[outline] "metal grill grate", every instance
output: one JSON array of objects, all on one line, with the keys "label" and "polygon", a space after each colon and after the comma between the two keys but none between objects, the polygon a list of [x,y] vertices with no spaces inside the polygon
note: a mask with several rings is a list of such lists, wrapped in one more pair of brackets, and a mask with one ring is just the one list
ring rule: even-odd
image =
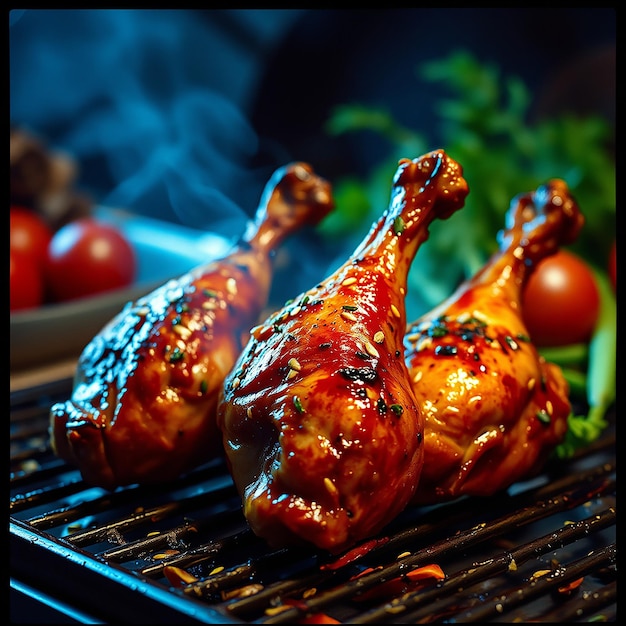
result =
[{"label": "metal grill grate", "polygon": [[[55,458],[47,444],[47,410],[52,401],[69,393],[69,380],[57,386],[11,397],[11,574],[14,587],[40,591],[49,600],[87,621],[130,621],[142,623],[392,623],[554,621],[612,621],[616,620],[615,441],[613,430],[582,455],[570,461],[550,464],[541,475],[511,488],[508,493],[487,499],[466,498],[436,507],[409,507],[380,535],[339,557],[305,549],[271,550],[250,532],[242,515],[240,502],[224,464],[217,460],[162,488],[130,487],[111,493],[85,485],[77,471]],[[443,581],[428,576],[416,584],[406,574],[433,563],[445,573]]]}]

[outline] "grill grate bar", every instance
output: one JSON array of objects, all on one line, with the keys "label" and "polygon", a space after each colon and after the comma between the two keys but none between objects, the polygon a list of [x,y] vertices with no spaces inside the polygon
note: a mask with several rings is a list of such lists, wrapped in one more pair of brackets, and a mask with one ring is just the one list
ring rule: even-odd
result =
[{"label": "grill grate bar", "polygon": [[[95,515],[115,506],[114,499],[108,494],[106,494],[90,500],[83,500],[79,504],[63,506],[27,520],[32,527],[41,530],[48,530],[84,517]],[[81,489],[62,490],[63,496],[68,495],[76,495],[84,491],[86,487],[82,481],[69,483],[67,487],[81,487]],[[80,542],[80,533],[75,533],[72,537],[72,541],[78,545]]]},{"label": "grill grate bar", "polygon": [[[36,459],[37,455],[30,454],[25,458],[19,454],[19,461],[26,461],[19,469],[11,472],[10,479],[10,488],[17,489],[22,486],[26,486],[32,482],[34,478],[40,481],[47,481],[56,477],[64,471],[67,471],[67,465],[60,459],[46,460],[45,465],[40,464]],[[12,455],[11,460],[14,462],[18,459]]]},{"label": "grill grate bar", "polygon": [[[586,489],[592,493],[596,489],[606,489],[604,480],[616,472],[615,464],[607,462],[578,472],[571,472],[560,478],[539,486],[520,492],[501,500],[494,498],[490,501],[490,513],[497,516],[499,508],[505,525],[509,514],[517,508],[521,509],[526,506],[537,506],[538,502],[573,491],[580,491],[584,494]],[[395,530],[386,543],[380,543],[378,547],[374,547],[371,552],[396,550],[400,552],[407,546],[415,543],[416,538],[431,537],[441,529],[441,507],[436,507],[426,513],[416,510],[419,525],[412,524],[408,527]],[[447,524],[457,527],[474,517],[473,509],[482,507],[482,499],[466,498],[445,505],[445,516]]]},{"label": "grill grate bar", "polygon": [[[295,578],[288,579],[277,584],[265,585],[263,589],[252,596],[236,599],[228,604],[227,608],[229,613],[241,619],[249,619],[258,614],[262,615],[266,608],[274,606],[278,599],[284,599],[297,594],[304,594],[311,589],[315,589],[323,583],[327,584],[335,577],[340,575],[336,572],[329,573],[318,570],[312,573]],[[311,608],[310,603],[305,603],[300,605],[303,609],[290,608],[266,620],[260,620],[261,623],[293,623]],[[341,600],[345,597],[350,598],[353,594],[342,594]],[[340,577],[339,584],[344,583],[347,577]]]},{"label": "grill grate bar", "polygon": [[[512,529],[516,529],[549,516],[575,507],[585,502],[593,495],[597,496],[611,491],[615,486],[615,482],[601,478],[593,487],[586,485],[582,488],[576,488],[545,501],[541,501],[532,506],[525,507],[495,520],[468,528],[392,563],[353,580],[348,580],[341,586],[303,602],[297,607],[293,607],[269,618],[263,623],[288,623],[308,612],[318,612],[330,605],[350,598],[385,582],[395,579],[411,569],[442,560],[448,555],[497,537]],[[233,603],[227,608],[236,615],[249,612],[251,605],[256,605],[261,598],[254,596]],[[282,584],[267,589],[263,595],[270,596],[283,595],[285,589],[279,589]]]},{"label": "grill grate bar", "polygon": [[[617,598],[617,582],[613,580],[600,589],[592,592],[585,592],[579,598],[572,600],[566,604],[561,604],[554,609],[542,613],[539,620],[548,623],[571,623],[594,614],[615,603]],[[613,611],[608,615],[599,615],[595,621],[612,622],[617,621]]]},{"label": "grill grate bar", "polygon": [[[140,540],[130,542],[118,547],[107,550],[98,554],[99,558],[119,562],[129,560],[149,551],[162,547],[169,542],[182,540],[189,536],[200,533],[211,526],[225,526],[230,524],[235,515],[239,517],[241,513],[229,510],[215,514],[205,516],[205,518],[186,522],[178,526],[168,529],[166,533],[159,533]],[[165,563],[158,568],[162,569]]]},{"label": "grill grate bar", "polygon": [[214,541],[164,560],[159,563],[141,569],[141,574],[150,577],[157,577],[162,575],[165,567],[174,567],[183,568],[190,567],[214,557],[222,552],[226,552],[234,547],[240,547],[257,540],[248,527],[243,530],[237,533],[218,540]]},{"label": "grill grate bar", "polygon": [[[39,436],[31,421],[37,410],[21,406],[11,441],[11,512],[12,543],[21,550],[11,550],[12,572],[32,586],[53,589],[67,600],[83,580],[82,567],[92,571],[90,588],[104,589],[117,579],[111,602],[83,597],[75,600],[92,605],[103,620],[130,618],[123,610],[139,588],[149,590],[151,599],[143,604],[150,623],[158,623],[168,611],[179,612],[182,620],[209,623],[295,623],[336,620],[342,623],[427,623],[444,620],[470,622],[500,621],[510,616],[516,621],[575,621],[607,608],[610,615],[616,601],[615,494],[615,428],[571,459],[550,461],[539,474],[492,498],[464,498],[430,507],[409,506],[380,535],[339,556],[307,548],[270,549],[246,524],[238,493],[223,461],[213,461],[168,485],[146,486],[132,485],[110,493],[82,482],[79,472],[55,458],[45,440],[46,416]],[[448,575],[440,583],[431,577],[417,583],[405,575],[434,563]],[[559,586],[584,576],[584,583],[567,597],[557,591]],[[64,567],[67,559],[78,564],[74,569]],[[55,564],[42,570],[32,563]],[[24,540],[13,528],[24,527]],[[52,569],[60,574],[50,580]]]},{"label": "grill grate bar", "polygon": [[532,541],[510,552],[513,561],[519,563],[525,562],[532,558],[552,550],[556,546],[562,547],[573,542],[616,524],[616,510],[611,507],[600,513],[576,522],[571,522],[549,534]]},{"label": "grill grate bar", "polygon": [[[69,496],[74,495],[86,489],[85,483],[79,478],[73,478],[56,484],[52,487],[49,486],[33,490],[24,494],[20,494],[10,499],[10,512],[14,514],[36,506],[41,506],[49,504]],[[33,525],[37,525],[37,521],[33,519]]]},{"label": "grill grate bar", "polygon": [[591,552],[587,555],[567,565],[560,565],[556,571],[544,576],[533,579],[529,584],[521,585],[501,593],[491,602],[483,602],[472,611],[468,611],[455,618],[455,622],[478,622],[487,621],[495,616],[504,614],[523,603],[527,603],[538,597],[555,591],[568,583],[585,576],[601,568],[614,565],[616,561],[616,544],[611,545]]},{"label": "grill grate bar", "polygon": [[121,533],[143,526],[148,523],[158,519],[164,519],[181,510],[180,503],[173,501],[165,504],[145,509],[141,507],[130,516],[124,517],[113,522],[91,529],[72,533],[67,539],[72,545],[85,547],[105,540],[109,537],[121,537]]},{"label": "grill grate bar", "polygon": [[[184,590],[186,594],[206,597],[210,597],[226,589],[232,588],[232,582],[245,577],[249,580],[261,579],[264,572],[271,572],[286,564],[294,568],[294,555],[291,550],[285,549],[267,554],[243,564],[239,564],[218,575],[202,581],[188,585]],[[297,589],[303,590],[309,588],[313,582],[328,579],[328,574],[321,572],[317,566],[317,561],[312,552],[307,559],[306,551],[304,555],[300,555],[296,566],[299,570],[299,575],[297,579],[289,579],[279,584],[280,590],[280,595],[286,595]],[[268,606],[268,597],[276,596],[276,587],[268,584],[264,589],[251,598],[252,602],[248,603],[244,611],[250,609],[250,604],[256,608]],[[307,571],[315,570],[314,575],[306,575]],[[234,614],[238,613],[236,609],[231,611]]]},{"label": "grill grate bar", "polygon": [[109,562],[114,562],[121,563],[140,556],[145,553],[154,551],[165,547],[173,543],[181,542],[192,533],[198,532],[198,527],[194,524],[185,524],[180,526],[173,528],[165,534],[160,533],[149,537],[145,539],[127,543],[120,547],[110,549],[103,552],[97,553],[97,557]]},{"label": "grill grate bar", "polygon": [[[425,513],[418,512],[421,524],[398,530],[392,535],[366,544],[367,548],[360,547],[351,552],[349,558],[343,557],[339,558],[353,564],[366,557],[371,559],[379,556],[383,559],[386,554],[399,553],[415,542],[430,540],[441,528],[441,512],[439,507]],[[611,487],[605,483],[605,478],[615,470],[612,464],[604,464],[599,467],[593,467],[582,472],[569,474],[562,481],[520,493],[505,500],[506,508],[505,515],[510,515],[513,506],[523,506],[528,502],[536,502],[543,497],[554,495],[553,492],[562,493],[565,486],[581,490],[583,485],[592,485],[591,491]],[[472,503],[470,499],[446,505],[446,521],[453,525],[465,522],[474,516]],[[327,570],[338,569],[336,563],[331,562],[322,566]],[[290,581],[282,581],[280,593],[284,592]],[[243,602],[253,602],[252,598]],[[494,506],[492,512],[497,511]],[[445,541],[451,541],[447,537]]]},{"label": "grill grate bar", "polygon": [[[615,523],[615,510],[609,510],[600,516],[593,516],[582,521],[561,528],[554,532],[531,542],[512,552],[505,551],[483,563],[475,564],[450,576],[434,589],[405,595],[401,601],[393,602],[353,618],[351,623],[380,623],[388,619],[390,612],[396,615],[402,613],[404,621],[407,617],[405,612],[428,605],[427,612],[432,613],[432,603],[447,595],[451,595],[499,574],[503,574],[527,561],[532,557],[552,551],[556,546],[561,547]],[[581,576],[592,568],[613,564],[615,557],[615,551],[608,548],[598,552],[594,559],[580,560],[578,566],[573,565],[566,573],[566,567],[561,567],[558,572],[539,580],[541,585],[530,584],[530,589],[538,589],[537,594],[544,593],[541,589],[551,581],[554,588]],[[534,597],[528,590],[528,585],[522,585],[509,594],[498,594],[496,609],[490,605],[486,611],[484,604],[478,609],[476,618],[468,621],[485,621],[504,604],[503,598],[509,598],[512,609],[523,601]]]},{"label": "grill grate bar", "polygon": [[[130,515],[92,529],[72,534],[69,539],[73,544],[82,546],[96,543],[104,539],[113,531],[127,531],[145,525],[147,521],[151,521],[167,518],[189,509],[201,499],[208,499],[208,494],[204,493],[186,500],[173,500],[166,503],[145,509],[141,507]],[[227,493],[231,496],[231,487],[229,486],[211,493],[219,498]]]}]

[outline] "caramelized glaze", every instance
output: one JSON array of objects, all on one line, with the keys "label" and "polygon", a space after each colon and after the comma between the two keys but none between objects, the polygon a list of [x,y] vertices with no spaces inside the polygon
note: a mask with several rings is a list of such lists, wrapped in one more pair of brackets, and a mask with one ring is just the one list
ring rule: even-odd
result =
[{"label": "caramelized glaze", "polygon": [[406,325],[405,299],[408,269],[434,218],[445,219],[462,206],[468,190],[460,166],[440,149],[415,160],[402,159],[394,178],[389,208],[346,262],[323,282],[301,294],[252,330],[251,338],[227,378],[218,410],[218,423],[223,432],[227,459],[244,504],[244,513],[254,532],[275,546],[305,543],[336,553],[377,532],[407,505],[419,480],[423,461],[423,422],[403,358],[403,338]]},{"label": "caramelized glaze", "polygon": [[414,497],[416,503],[433,503],[464,495],[491,495],[539,469],[549,454],[565,435],[570,407],[567,384],[560,369],[542,358],[531,341],[523,321],[521,306],[523,285],[539,261],[575,239],[583,223],[583,218],[564,181],[555,179],[531,193],[520,195],[514,199],[507,214],[507,226],[499,235],[500,249],[476,275],[462,284],[450,298],[410,325],[405,338],[406,360],[413,387],[425,419],[425,459],[421,479]]},{"label": "caramelized glaze", "polygon": [[52,406],[50,432],[53,448],[60,457],[78,466],[86,482],[109,489],[128,484],[166,482],[222,453],[221,436],[216,424],[216,404],[224,379],[234,363],[267,301],[272,276],[274,251],[287,236],[306,224],[318,223],[333,207],[330,185],[316,175],[306,163],[295,163],[277,170],[266,186],[255,217],[239,242],[226,257],[200,266],[126,306],[85,348],[78,362],[71,399]]}]

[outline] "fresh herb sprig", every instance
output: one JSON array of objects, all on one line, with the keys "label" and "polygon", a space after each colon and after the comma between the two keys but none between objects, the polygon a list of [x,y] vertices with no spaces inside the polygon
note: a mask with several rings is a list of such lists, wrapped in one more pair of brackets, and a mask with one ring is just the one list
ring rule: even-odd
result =
[{"label": "fresh herb sprig", "polygon": [[[570,428],[567,439],[556,452],[567,457],[577,448],[597,438],[606,426],[605,413],[615,398],[615,357],[616,335],[615,298],[606,277],[607,254],[615,237],[616,182],[615,164],[609,148],[612,136],[609,123],[599,116],[579,116],[569,113],[530,122],[531,94],[519,78],[502,74],[496,65],[480,63],[470,52],[460,50],[443,59],[418,65],[416,74],[423,80],[442,83],[451,95],[436,104],[441,140],[435,141],[418,130],[399,124],[387,110],[358,104],[337,106],[325,127],[332,136],[352,132],[374,132],[388,140],[390,150],[365,180],[353,177],[335,183],[337,207],[319,229],[329,240],[355,238],[371,224],[388,201],[390,179],[399,158],[421,154],[436,143],[462,164],[471,189],[463,210],[444,223],[431,224],[428,245],[423,247],[410,272],[408,308],[417,316],[438,304],[464,279],[476,273],[497,249],[496,232],[501,229],[511,201],[518,193],[532,190],[552,178],[564,178],[586,217],[584,228],[570,248],[587,261],[596,273],[602,297],[602,312],[590,343],[551,351],[551,360],[559,362],[569,382],[572,396],[583,397],[589,408],[588,415],[570,415]],[[571,355],[577,351],[579,359],[574,365]]]},{"label": "fresh herb sprig", "polygon": [[[470,192],[463,211],[459,212],[443,228],[433,223],[429,245],[420,254],[420,259],[430,255],[445,257],[460,270],[449,281],[457,283],[459,275],[470,277],[496,249],[495,233],[504,222],[504,216],[513,197],[519,193],[531,190],[555,177],[565,179],[585,214],[585,226],[578,239],[569,247],[597,268],[604,269],[610,244],[615,235],[615,164],[609,149],[612,131],[607,121],[598,116],[578,116],[567,114],[529,122],[531,97],[523,82],[516,77],[502,75],[495,65],[482,64],[468,52],[458,51],[444,59],[425,63],[416,70],[424,80],[443,83],[452,96],[437,103],[441,141],[436,143],[463,165],[465,177],[470,182]],[[332,135],[361,131],[375,132],[388,140],[391,151],[372,171],[367,180],[345,179],[336,185],[337,209],[322,225],[321,232],[329,237],[346,235],[370,223],[387,203],[390,176],[395,170],[398,158],[424,153],[434,140],[418,130],[402,126],[385,109],[352,104],[338,106],[327,121],[326,129]]]}]

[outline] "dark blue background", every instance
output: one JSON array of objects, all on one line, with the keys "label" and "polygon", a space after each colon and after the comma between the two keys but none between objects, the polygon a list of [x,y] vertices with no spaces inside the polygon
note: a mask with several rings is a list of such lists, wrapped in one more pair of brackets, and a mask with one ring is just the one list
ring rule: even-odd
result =
[{"label": "dark blue background", "polygon": [[362,144],[363,139],[332,139],[321,129],[335,104],[355,102],[387,106],[400,121],[431,138],[435,148],[438,144],[434,106],[439,95],[432,83],[425,85],[415,76],[418,63],[444,57],[457,48],[469,49],[482,61],[498,64],[505,73],[519,76],[536,95],[535,107],[599,111],[614,120],[616,14],[613,8],[554,9],[419,8],[381,10],[234,9],[230,10],[15,10],[10,13],[10,120],[34,130],[53,146],[70,151],[80,161],[80,183],[99,200],[145,214],[203,228],[219,224],[219,214],[228,211],[243,218],[254,211],[261,189],[272,170],[290,160],[309,160],[316,170],[332,179],[346,173],[364,172],[382,157],[383,144]]}]

